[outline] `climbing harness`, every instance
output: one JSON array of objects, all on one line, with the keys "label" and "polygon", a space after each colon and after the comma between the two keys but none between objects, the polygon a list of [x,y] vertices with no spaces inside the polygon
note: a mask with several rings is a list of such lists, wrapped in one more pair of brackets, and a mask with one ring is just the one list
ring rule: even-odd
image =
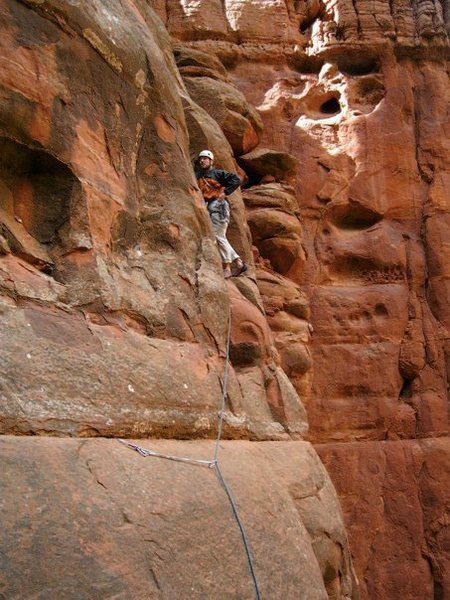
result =
[{"label": "climbing harness", "polygon": [[238,525],[246,554],[248,564],[254,587],[256,600],[261,600],[261,596],[252,553],[249,540],[243,523],[240,517],[237,506],[231,491],[221,470],[218,457],[223,428],[223,424],[227,393],[228,372],[230,348],[231,330],[231,309],[229,309],[228,316],[226,351],[222,387],[221,405],[218,415],[218,427],[213,458],[212,460],[204,460],[166,454],[144,448],[120,438],[118,441],[130,448],[138,452],[142,457],[154,457],[179,462],[201,465],[215,470],[217,478],[225,493],[229,502],[234,517]]}]

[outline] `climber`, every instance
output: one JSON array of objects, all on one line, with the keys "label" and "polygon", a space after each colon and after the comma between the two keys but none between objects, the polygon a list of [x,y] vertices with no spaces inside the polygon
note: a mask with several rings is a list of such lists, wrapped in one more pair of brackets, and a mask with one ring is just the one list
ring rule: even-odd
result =
[{"label": "climber", "polygon": [[[241,180],[236,174],[213,168],[214,156],[210,150],[204,150],[199,153],[195,174],[208,209],[219,250],[222,260],[224,277],[227,279],[233,276],[237,276],[245,272],[248,268],[227,240],[226,234],[230,219],[230,206],[226,197],[235,191],[241,185]],[[235,268],[233,273],[231,269],[232,264]]]}]

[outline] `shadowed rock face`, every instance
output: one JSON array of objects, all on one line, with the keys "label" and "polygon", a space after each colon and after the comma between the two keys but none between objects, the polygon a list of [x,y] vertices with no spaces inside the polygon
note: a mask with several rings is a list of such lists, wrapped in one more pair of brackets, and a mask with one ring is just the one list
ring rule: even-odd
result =
[{"label": "shadowed rock face", "polygon": [[408,598],[445,598],[449,588],[448,515],[443,508],[449,504],[450,474],[448,457],[450,451],[448,438],[430,439],[424,440],[408,440],[392,442],[365,442],[344,444],[325,444],[316,446],[324,465],[332,474],[342,504],[352,549],[357,549],[355,555],[360,577],[361,597],[395,598],[401,595]]},{"label": "shadowed rock face", "polygon": [[[373,2],[358,0],[312,2],[229,0],[216,7],[215,18],[205,25],[205,14],[212,12],[213,2],[167,1],[160,13],[173,37],[186,41],[190,50],[218,57],[227,70],[229,80],[258,111],[264,126],[258,146],[237,158],[249,178],[244,200],[253,243],[258,285],[283,368],[301,397],[308,413],[310,439],[321,444],[320,451],[340,491],[348,480],[349,492],[342,495],[364,597],[391,598],[446,597],[447,552],[445,544],[447,517],[444,473],[441,486],[420,485],[420,502],[403,515],[401,503],[388,497],[376,484],[376,474],[371,471],[372,452],[387,453],[382,475],[394,490],[416,490],[415,472],[403,453],[422,453],[423,468],[439,481],[444,462],[428,458],[427,449],[439,446],[439,453],[448,460],[448,445],[432,439],[448,437],[449,307],[449,210],[448,193],[449,88],[445,62],[448,52],[449,11],[446,2]],[[389,505],[376,523],[365,523],[356,510],[363,486],[376,507],[385,502]],[[393,527],[398,520],[426,521],[429,505],[437,506],[431,533],[398,531]],[[189,22],[189,30],[181,33],[181,12]],[[367,528],[377,528],[377,538],[367,538]],[[289,298],[300,299],[294,311],[289,308]],[[334,442],[363,442],[337,448]],[[285,156],[296,160],[281,168]],[[396,442],[426,437],[425,442]],[[357,467],[348,467],[357,455]],[[369,441],[383,440],[379,447]]]}]

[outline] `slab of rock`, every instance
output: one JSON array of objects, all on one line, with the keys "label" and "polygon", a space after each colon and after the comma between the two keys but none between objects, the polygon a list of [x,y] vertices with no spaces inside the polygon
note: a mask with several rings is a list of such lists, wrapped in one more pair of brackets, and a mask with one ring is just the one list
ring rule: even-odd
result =
[{"label": "slab of rock", "polygon": [[[5,598],[26,598],[37,594],[50,600],[95,597],[119,597],[124,599],[232,597],[253,599],[255,594],[240,533],[224,491],[212,469],[155,458],[145,458],[114,440],[82,440],[0,437],[2,498],[0,509],[3,526],[0,547],[5,567],[0,578],[1,591]],[[323,599],[332,598],[358,598],[340,509],[333,487],[313,448],[307,443],[248,444],[244,442],[221,443],[219,459],[248,535],[262,597]],[[137,444],[168,454],[209,460],[214,454],[214,442],[184,442],[141,440]]]},{"label": "slab of rock", "polygon": [[268,322],[273,334],[275,345],[280,357],[280,363],[284,372],[289,378],[302,401],[306,405],[310,394],[313,374],[312,368],[313,364],[310,346],[311,340],[310,308],[307,298],[300,288],[289,279],[271,271],[266,267],[259,266],[256,273],[258,287],[260,291],[267,317]]},{"label": "slab of rock", "polygon": [[208,77],[225,81],[228,77],[227,72],[224,66],[216,56],[188,46],[179,45],[175,45],[173,49],[175,60],[179,71],[182,76],[193,77]]},{"label": "slab of rock", "polygon": [[307,400],[310,390],[312,378],[312,359],[309,347],[311,326],[308,320],[310,315],[308,300],[298,285],[291,281],[298,279],[304,265],[305,257],[302,245],[303,231],[297,215],[296,200],[291,187],[274,182],[253,186],[243,191],[243,195],[253,242],[258,251],[256,276],[268,322],[273,334],[277,351],[280,356],[281,366],[290,379],[301,398]]},{"label": "slab of rock", "polygon": [[176,37],[180,39],[206,39],[204,38],[224,39],[228,37],[230,32],[221,0],[181,0],[174,3],[165,3],[167,6],[161,6],[160,0],[150,2],[163,18],[169,32]]},{"label": "slab of rock", "polygon": [[[86,314],[61,308],[37,307],[31,302],[19,308],[12,302],[1,302],[2,341],[0,429],[3,433],[80,436],[119,435],[127,437],[156,434],[162,437],[213,437],[217,428],[217,412],[222,397],[223,359],[207,351],[199,343],[147,337],[143,323],[126,314]],[[250,333],[261,327],[267,337],[263,351],[266,356],[258,356],[255,367],[263,382],[255,398],[252,387],[238,385],[238,373],[229,365],[228,409],[224,436],[266,439],[286,437],[285,427],[295,430],[297,437],[306,431],[307,424],[303,406],[288,380],[280,387],[273,372],[262,375],[269,366],[277,371],[270,353],[272,348],[268,326],[261,312],[237,292],[240,301],[234,312],[237,318],[244,313],[248,317],[240,325],[245,333],[244,346],[262,341]],[[173,313],[171,327],[183,329],[186,325],[181,316]],[[231,355],[239,372],[241,358],[237,351]],[[271,404],[278,408],[271,411]]]},{"label": "slab of rock", "polygon": [[[262,257],[270,262],[271,267],[277,272],[295,281],[299,278],[304,266],[305,258],[302,243],[303,233],[301,224],[298,217],[298,212],[295,207],[296,201],[293,191],[289,186],[273,183],[252,186],[244,191],[243,195],[246,208],[247,218],[252,236],[252,240]],[[254,151],[255,156],[258,155],[258,151]]]},{"label": "slab of rock", "polygon": [[22,224],[4,210],[0,209],[0,231],[7,244],[4,248],[8,251],[12,251],[18,256],[22,257],[28,262],[35,265],[39,269],[52,269],[53,263],[44,246],[40,244],[34,237],[30,235]]},{"label": "slab of rock", "polygon": [[[255,432],[260,430],[259,439],[266,432],[265,438],[270,431],[269,424],[272,420],[272,439],[281,439],[284,430],[296,438],[301,438],[306,434],[308,427],[305,409],[293,386],[280,366],[280,360],[276,347],[278,341],[273,339],[268,322],[261,308],[248,301],[238,288],[229,283],[229,289],[232,313],[230,356],[241,389],[245,390],[241,412],[248,415],[250,426]],[[233,406],[233,411],[239,413],[237,406]]]}]

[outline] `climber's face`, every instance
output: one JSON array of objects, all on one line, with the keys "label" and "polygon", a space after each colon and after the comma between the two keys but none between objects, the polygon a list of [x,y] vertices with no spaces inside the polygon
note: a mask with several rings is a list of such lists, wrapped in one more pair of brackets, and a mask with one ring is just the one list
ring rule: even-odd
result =
[{"label": "climber's face", "polygon": [[213,162],[210,158],[203,156],[202,155],[199,159],[199,164],[201,169],[204,170],[209,170],[211,167],[213,163]]}]

